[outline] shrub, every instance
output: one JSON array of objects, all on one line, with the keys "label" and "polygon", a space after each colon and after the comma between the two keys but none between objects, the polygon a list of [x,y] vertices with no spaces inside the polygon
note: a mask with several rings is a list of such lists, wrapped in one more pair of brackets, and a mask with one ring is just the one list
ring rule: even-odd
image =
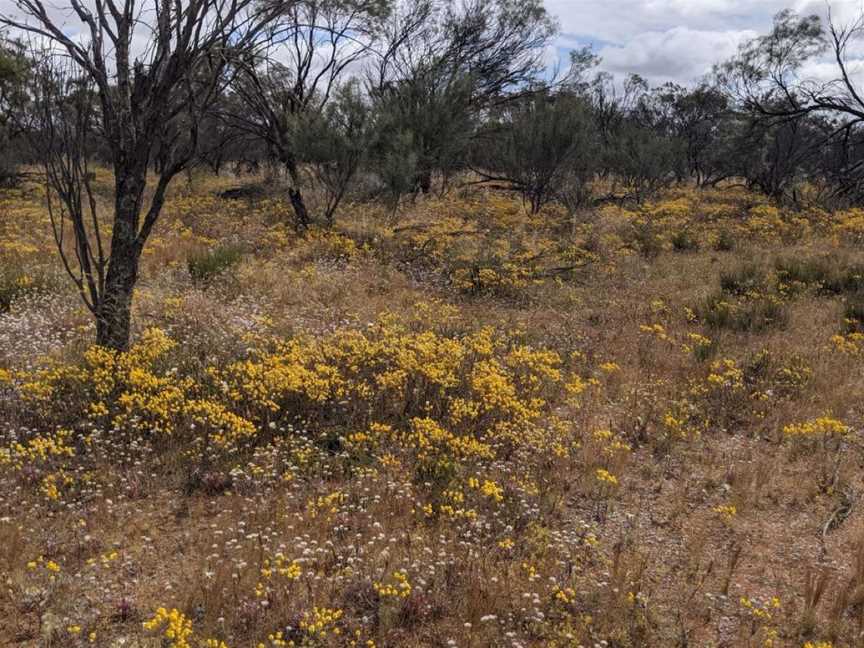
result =
[{"label": "shrub", "polygon": [[790,284],[794,283],[803,284],[808,286],[822,283],[834,270],[828,260],[824,258],[813,258],[785,257],[777,260],[775,264],[778,279],[784,283]]},{"label": "shrub", "polygon": [[634,223],[633,228],[631,233],[633,244],[640,254],[647,259],[652,259],[657,257],[663,250],[663,239],[654,226],[648,221],[643,223]]},{"label": "shrub", "polygon": [[720,285],[722,292],[730,295],[741,296],[751,293],[760,291],[766,284],[765,270],[756,264],[748,263],[731,270],[722,272],[720,276]]},{"label": "shrub", "polygon": [[849,300],[845,303],[843,311],[844,324],[844,328],[847,333],[860,332],[864,331],[864,297],[858,297]]},{"label": "shrub", "polygon": [[849,264],[835,256],[821,256],[808,258],[794,257],[785,257],[777,260],[775,265],[778,281],[784,284],[793,286],[797,284],[804,287],[814,287],[824,294],[830,295],[851,294],[864,292],[864,267],[856,264]]},{"label": "shrub", "polygon": [[708,297],[698,310],[700,318],[710,327],[737,331],[760,332],[769,328],[777,326],[782,327],[788,322],[788,311],[784,303],[774,295],[760,295],[751,299],[730,300],[724,292],[718,292]]},{"label": "shrub", "polygon": [[835,295],[842,294],[864,294],[864,267],[856,264],[846,267],[827,277],[823,280],[821,288],[822,292]]},{"label": "shrub", "polygon": [[699,242],[688,230],[678,230],[671,236],[671,242],[674,250],[681,252],[695,251],[699,249]]},{"label": "shrub", "polygon": [[735,247],[735,239],[732,233],[726,229],[721,229],[717,234],[712,246],[715,251],[732,251]]},{"label": "shrub", "polygon": [[0,189],[11,188],[18,186],[20,183],[21,177],[16,166],[3,155],[0,155]]},{"label": "shrub", "polygon": [[194,283],[208,283],[238,262],[242,257],[242,251],[238,246],[229,244],[219,246],[210,250],[194,252],[187,256],[187,265],[190,275]]}]

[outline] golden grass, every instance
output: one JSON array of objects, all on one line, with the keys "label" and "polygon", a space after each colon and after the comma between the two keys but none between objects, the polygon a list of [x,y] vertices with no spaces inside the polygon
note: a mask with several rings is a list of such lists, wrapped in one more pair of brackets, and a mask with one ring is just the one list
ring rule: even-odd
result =
[{"label": "golden grass", "polygon": [[[231,180],[203,177],[174,191],[148,250],[135,302],[136,347],[125,357],[90,348],[93,325],[60,272],[39,192],[32,188],[0,195],[0,287],[12,302],[0,325],[0,645],[67,646],[596,646],[859,646],[864,602],[861,448],[864,337],[848,315],[864,292],[861,214],[785,211],[741,190],[677,190],[639,209],[607,206],[572,218],[553,207],[532,218],[516,200],[483,191],[418,200],[394,216],[373,205],[347,205],[334,231],[314,229],[301,238],[287,226],[287,205],[276,197],[250,202],[218,199]],[[208,262],[230,245],[225,261]],[[209,264],[189,275],[196,258]]]}]

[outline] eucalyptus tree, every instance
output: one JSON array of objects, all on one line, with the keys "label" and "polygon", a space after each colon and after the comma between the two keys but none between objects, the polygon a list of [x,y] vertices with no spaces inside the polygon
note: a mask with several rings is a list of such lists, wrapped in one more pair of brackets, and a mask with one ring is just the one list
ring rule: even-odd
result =
[{"label": "eucalyptus tree", "polygon": [[21,161],[21,152],[17,146],[20,141],[20,134],[16,127],[17,117],[27,109],[29,98],[26,89],[26,83],[30,70],[30,64],[21,42],[0,40],[0,186],[14,184],[18,178],[18,166]]},{"label": "eucalyptus tree", "polygon": [[[496,107],[530,93],[547,68],[544,54],[558,28],[539,0],[466,0],[460,3],[442,3],[431,0],[406,0],[400,3],[387,23],[381,51],[367,75],[370,92],[380,113],[383,137],[376,148],[376,154],[386,168],[392,170],[396,153],[404,157],[404,167],[413,167],[414,179],[407,185],[425,193],[431,189],[433,173],[440,173],[445,180],[465,165],[469,145],[483,119]],[[405,186],[398,174],[392,177]]]},{"label": "eucalyptus tree", "polygon": [[[857,54],[864,43],[864,10],[845,23],[835,20],[829,4],[827,22],[814,15],[800,15],[789,9],[776,14],[771,32],[743,43],[735,56],[716,67],[714,73],[719,86],[724,89],[733,104],[750,121],[753,138],[746,143],[747,148],[763,152],[751,166],[748,181],[775,195],[793,194],[797,181],[804,179],[833,185],[828,195],[860,198],[864,164],[859,143],[864,122],[864,90],[861,86]],[[811,74],[808,67],[818,63],[819,75]]]},{"label": "eucalyptus tree", "polygon": [[[15,0],[16,11],[0,15],[0,24],[42,45],[42,108],[35,111],[43,130],[68,133],[42,149],[48,184],[60,197],[55,229],[60,253],[96,323],[97,344],[123,350],[129,345],[131,308],[142,252],[160,216],[171,180],[194,161],[199,147],[201,119],[224,84],[231,61],[256,49],[273,20],[295,4],[291,1],[234,0],[91,0],[70,0],[70,13],[80,23],[77,35],[43,0]],[[114,198],[110,216],[110,241],[103,227],[90,188],[81,142],[95,134],[103,139],[114,174]],[[70,90],[70,84],[85,87],[95,100],[95,109],[86,115],[75,109],[58,113],[49,109]],[[148,171],[158,155],[159,169],[155,182],[148,186]],[[62,243],[67,231],[74,241],[71,254]],[[82,95],[76,94],[79,109]]]},{"label": "eucalyptus tree", "polygon": [[232,90],[240,100],[236,105],[239,109],[225,114],[235,125],[260,139],[284,167],[291,185],[288,192],[294,211],[296,228],[307,228],[312,218],[302,192],[304,181],[300,147],[302,141],[308,141],[308,134],[304,130],[316,124],[340,86],[373,50],[383,20],[390,11],[390,0],[301,0],[283,11],[267,30],[267,45],[236,61],[236,75]]}]

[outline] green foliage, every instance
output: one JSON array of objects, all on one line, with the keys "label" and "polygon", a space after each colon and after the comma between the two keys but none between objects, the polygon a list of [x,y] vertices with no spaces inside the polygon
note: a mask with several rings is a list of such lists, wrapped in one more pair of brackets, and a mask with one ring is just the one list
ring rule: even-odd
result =
[{"label": "green foliage", "polygon": [[843,310],[844,328],[847,333],[864,331],[864,296],[856,296],[848,299],[844,305]]},{"label": "green foliage", "polygon": [[680,174],[679,166],[682,160],[682,142],[672,137],[668,137],[634,123],[628,123],[623,126],[610,143],[606,152],[607,163],[629,188],[637,202],[641,202],[653,195],[659,190],[672,184]]},{"label": "green foliage", "polygon": [[380,147],[376,163],[376,168],[383,186],[387,201],[394,210],[398,205],[400,198],[413,190],[416,185],[417,172],[419,163],[418,155],[414,146],[414,139],[410,130],[403,130],[392,133],[388,139],[386,147]]},{"label": "green foliage", "polygon": [[375,134],[375,125],[371,107],[362,93],[357,81],[347,83],[336,90],[334,99],[319,113],[313,112],[301,114],[295,122],[296,133],[295,137],[297,156],[311,165],[313,175],[325,194],[324,219],[328,224],[332,224],[336,210],[344,198],[361,165],[366,159]]},{"label": "green foliage", "polygon": [[782,257],[776,261],[775,266],[778,279],[781,283],[791,287],[814,288],[824,295],[839,295],[843,294],[852,295],[864,292],[864,267],[857,264],[850,264],[845,260],[834,255],[813,257]]},{"label": "green foliage", "polygon": [[448,178],[462,166],[466,146],[474,130],[474,120],[467,107],[472,89],[468,77],[452,80],[442,87],[437,84],[433,70],[420,72],[413,78],[391,85],[379,95],[377,107],[378,113],[377,139],[375,149],[382,180],[389,193],[395,197],[414,190],[430,191],[432,174],[439,172]]},{"label": "green foliage", "polygon": [[229,244],[224,244],[212,249],[190,253],[187,258],[187,268],[194,283],[207,284],[240,261],[243,255],[242,249],[238,246]]},{"label": "green foliage", "polygon": [[714,241],[712,246],[715,251],[732,251],[735,247],[735,236],[727,229],[721,229],[718,233],[716,238]]},{"label": "green foliage", "polygon": [[781,300],[772,295],[761,296],[750,299],[733,300],[721,291],[708,297],[698,309],[698,314],[701,320],[710,327],[717,329],[727,329],[739,332],[761,332],[769,328],[785,326],[788,321],[788,310]]},{"label": "green foliage", "polygon": [[674,232],[671,237],[671,242],[674,250],[681,252],[691,252],[699,249],[699,244],[698,240],[691,232],[686,229],[681,229]]},{"label": "green foliage", "polygon": [[727,294],[737,296],[744,296],[751,293],[756,293],[765,287],[766,283],[766,274],[764,268],[754,263],[745,263],[731,270],[722,272],[720,276],[720,286],[722,291]]},{"label": "green foliage", "polygon": [[584,190],[592,178],[597,168],[596,150],[598,143],[588,107],[582,98],[563,93],[538,92],[532,96],[505,106],[490,126],[488,134],[475,145],[474,156],[476,168],[487,181],[502,183],[520,193],[530,206],[533,213],[537,213],[546,203],[560,195],[564,188],[585,194]]},{"label": "green foliage", "polygon": [[21,120],[29,99],[24,86],[28,75],[29,64],[23,52],[23,46],[19,43],[5,42],[0,37],[0,188],[14,186],[19,180],[18,165],[22,159],[15,140],[19,132],[15,123]]}]

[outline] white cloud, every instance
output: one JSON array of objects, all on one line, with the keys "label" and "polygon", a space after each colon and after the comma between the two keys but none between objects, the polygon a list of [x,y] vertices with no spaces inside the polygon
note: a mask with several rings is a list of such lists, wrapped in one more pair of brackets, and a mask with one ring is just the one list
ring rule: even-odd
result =
[{"label": "white cloud", "polygon": [[[786,8],[792,8],[802,14],[815,14],[826,17],[826,0],[617,0],[546,0],[547,9],[558,17],[562,31],[559,45],[571,48],[593,43],[595,51],[604,58],[603,69],[617,73],[639,73],[655,82],[671,80],[681,83],[692,82],[710,69],[711,65],[733,54],[742,40],[770,30],[774,14]],[[864,8],[864,0],[832,0],[830,4],[835,22],[845,22],[857,16]]]},{"label": "white cloud", "polygon": [[692,81],[709,71],[713,63],[731,56],[736,52],[740,43],[756,35],[755,31],[710,31],[696,30],[685,27],[676,27],[663,32],[646,32],[638,34],[623,45],[609,45],[598,48],[597,53],[603,58],[603,68],[614,73],[636,73],[655,83],[671,80],[682,82]]},{"label": "white cloud", "polygon": [[[547,56],[550,62],[559,59],[562,50],[593,44],[595,51],[604,58],[604,69],[618,74],[639,73],[653,82],[671,80],[681,83],[692,82],[710,69],[711,65],[733,54],[741,41],[770,29],[773,15],[787,6],[803,14],[816,13],[825,17],[827,4],[824,0],[545,0],[548,10],[558,17],[562,30],[557,49],[550,49]],[[66,25],[69,34],[77,32],[81,27],[67,0],[45,0],[50,13]],[[846,22],[857,16],[864,8],[864,0],[829,0],[835,22]],[[13,0],[0,0],[0,13],[17,14]],[[828,71],[820,65],[818,71],[821,77]]]}]

